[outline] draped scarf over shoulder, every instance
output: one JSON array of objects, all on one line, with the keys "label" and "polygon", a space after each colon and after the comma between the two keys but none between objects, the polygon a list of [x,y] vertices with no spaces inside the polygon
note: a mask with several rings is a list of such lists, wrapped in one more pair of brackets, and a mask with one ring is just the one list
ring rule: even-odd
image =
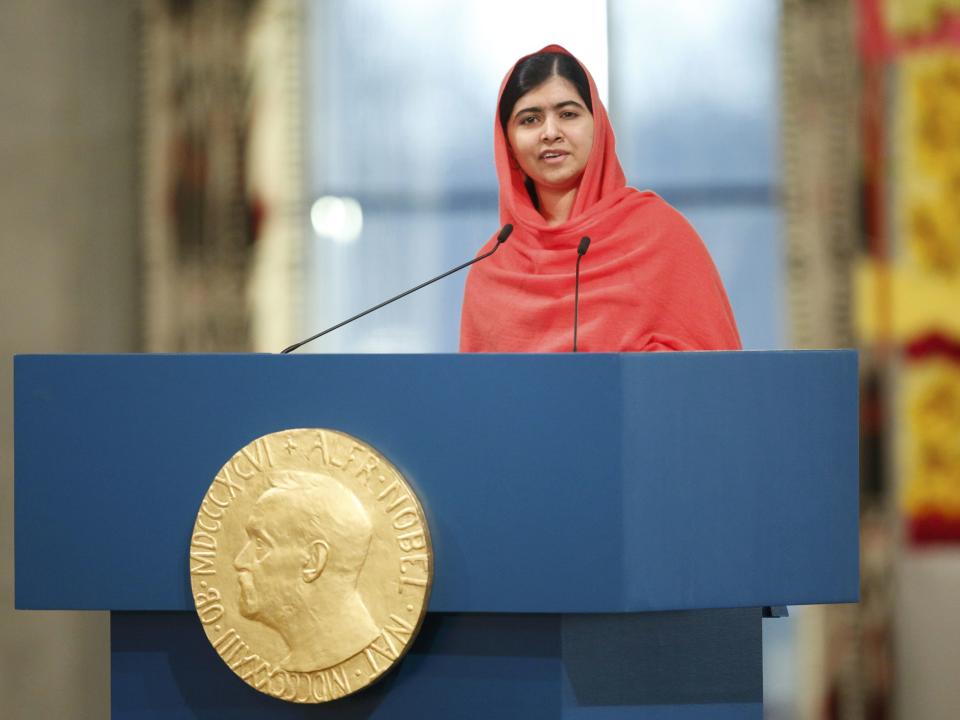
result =
[{"label": "draped scarf over shoulder", "polygon": [[[629,188],[615,151],[614,135],[592,77],[584,68],[589,82],[594,123],[594,141],[568,221],[551,227],[536,210],[525,187],[523,173],[511,159],[507,139],[494,112],[495,161],[499,184],[500,221],[514,225],[513,233],[494,255],[474,265],[468,274],[462,312],[460,349],[466,352],[560,352],[572,350],[576,259],[580,237],[589,236],[592,244],[581,262],[578,350],[604,352],[658,350],[703,350],[740,349],[740,341],[733,315],[717,271],[699,236],[682,215],[653,193]],[[553,44],[540,51],[570,53]],[[479,252],[488,252],[497,243],[494,236]],[[501,97],[511,73],[507,74],[500,89]]]}]

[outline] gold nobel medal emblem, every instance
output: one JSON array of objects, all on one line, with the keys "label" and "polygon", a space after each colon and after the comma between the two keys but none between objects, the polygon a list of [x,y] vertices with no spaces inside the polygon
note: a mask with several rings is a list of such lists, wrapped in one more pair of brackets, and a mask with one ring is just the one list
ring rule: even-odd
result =
[{"label": "gold nobel medal emblem", "polygon": [[420,502],[399,471],[375,449],[354,437],[330,429],[293,429],[262,436],[238,451],[219,471],[201,503],[191,540],[189,561],[192,591],[199,619],[214,649],[233,672],[257,690],[294,703],[320,703],[346,696],[371,684],[397,663],[410,646],[424,618],[433,577],[433,555],[427,524]]}]

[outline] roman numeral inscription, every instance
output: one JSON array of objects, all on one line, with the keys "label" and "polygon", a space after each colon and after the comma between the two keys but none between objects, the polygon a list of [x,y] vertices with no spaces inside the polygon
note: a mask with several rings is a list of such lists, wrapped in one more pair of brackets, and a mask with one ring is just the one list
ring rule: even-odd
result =
[{"label": "roman numeral inscription", "polygon": [[274,465],[273,459],[268,444],[261,438],[242,449],[216,475],[201,504],[190,546],[190,573],[198,575],[212,575],[216,573],[215,560],[218,548],[216,535],[222,529],[224,514],[235,500],[244,492],[247,482]]},{"label": "roman numeral inscription", "polygon": [[206,532],[195,532],[191,539],[190,554],[190,574],[205,575],[211,575],[215,574],[214,560],[216,556],[217,546],[216,536]]}]

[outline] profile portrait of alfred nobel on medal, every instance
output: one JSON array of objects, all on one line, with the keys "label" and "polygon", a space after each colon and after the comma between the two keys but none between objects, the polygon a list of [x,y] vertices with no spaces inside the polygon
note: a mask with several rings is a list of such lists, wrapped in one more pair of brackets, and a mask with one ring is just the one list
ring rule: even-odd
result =
[{"label": "profile portrait of alfred nobel on medal", "polygon": [[239,613],[244,617],[261,623],[279,633],[290,651],[280,664],[286,671],[309,672],[333,666],[360,652],[380,633],[358,590],[358,579],[370,548],[373,528],[368,514],[356,496],[337,481],[320,473],[288,471],[269,475],[270,487],[257,499],[245,524],[247,540],[234,561],[239,583]]}]

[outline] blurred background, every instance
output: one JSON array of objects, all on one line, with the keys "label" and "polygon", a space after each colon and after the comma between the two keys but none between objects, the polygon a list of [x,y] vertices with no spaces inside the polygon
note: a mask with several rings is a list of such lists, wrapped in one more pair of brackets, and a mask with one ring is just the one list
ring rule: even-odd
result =
[{"label": "blurred background", "polygon": [[[109,636],[104,614],[13,611],[12,357],[14,353],[275,351],[469,258],[498,227],[492,148],[494,106],[501,77],[519,56],[556,41],[578,56],[595,75],[616,129],[621,160],[631,185],[655,190],[689,217],[706,242],[725,281],[747,349],[856,347],[861,351],[862,593],[859,605],[790,608],[790,618],[764,620],[765,706],[768,719],[946,720],[960,717],[960,259],[960,0],[580,0],[576,1],[310,0],[5,0],[0,6],[0,426],[0,716],[7,718],[101,718],[109,715]],[[304,349],[311,352],[455,352],[463,275],[433,286]]]}]

